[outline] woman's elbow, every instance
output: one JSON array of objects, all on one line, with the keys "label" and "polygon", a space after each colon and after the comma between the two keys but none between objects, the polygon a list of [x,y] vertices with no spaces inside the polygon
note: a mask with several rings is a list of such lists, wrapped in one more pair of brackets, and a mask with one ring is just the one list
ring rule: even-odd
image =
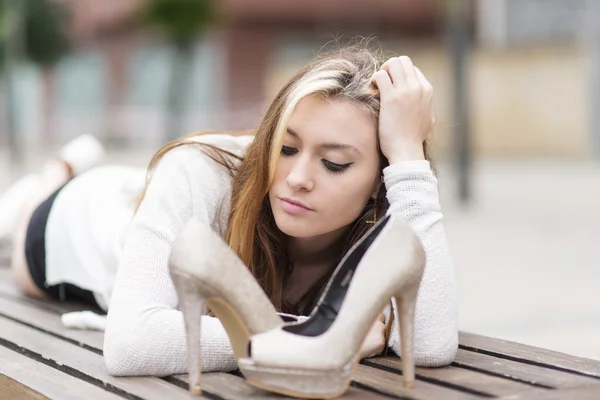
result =
[{"label": "woman's elbow", "polygon": [[453,362],[458,350],[458,332],[452,334],[445,340],[439,340],[422,347],[419,351],[415,349],[415,365],[421,367],[441,367],[449,365]]},{"label": "woman's elbow", "polygon": [[108,373],[114,376],[137,376],[145,374],[144,368],[148,362],[145,351],[140,348],[142,345],[139,340],[135,340],[136,335],[131,332],[114,332],[107,330],[105,334],[103,353],[105,366]]},{"label": "woman's elbow", "polygon": [[119,341],[111,341],[105,340],[103,352],[105,366],[108,373],[113,376],[121,376],[134,375],[135,373],[132,367],[132,361],[131,357],[132,353],[128,348],[128,344],[121,340]]}]

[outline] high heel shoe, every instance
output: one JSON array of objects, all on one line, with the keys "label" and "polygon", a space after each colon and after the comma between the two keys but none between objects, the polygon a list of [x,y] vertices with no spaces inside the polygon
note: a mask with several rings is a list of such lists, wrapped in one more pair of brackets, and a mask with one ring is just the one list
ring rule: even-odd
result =
[{"label": "high heel shoe", "polygon": [[398,317],[397,321],[401,335],[404,386],[412,386],[414,379],[413,328],[415,302],[425,263],[425,255],[419,240],[405,220],[396,216],[386,216],[371,228],[355,246],[344,257],[336,269],[316,307],[305,322],[280,326],[270,331],[253,336],[249,345],[249,358],[238,359],[238,366],[250,385],[289,396],[309,398],[327,398],[336,397],[344,393],[350,383],[352,370],[359,360],[359,350],[371,326],[390,298],[396,299]]},{"label": "high heel shoe", "polygon": [[174,241],[169,261],[170,274],[179,298],[179,308],[183,312],[188,347],[189,379],[190,393],[200,394],[201,366],[200,342],[201,328],[201,317],[205,312],[207,307],[220,319],[230,339],[236,358],[247,357],[248,342],[251,335],[261,333],[275,328],[284,323],[271,302],[249,270],[225,242],[209,226],[193,218],[184,225]]}]

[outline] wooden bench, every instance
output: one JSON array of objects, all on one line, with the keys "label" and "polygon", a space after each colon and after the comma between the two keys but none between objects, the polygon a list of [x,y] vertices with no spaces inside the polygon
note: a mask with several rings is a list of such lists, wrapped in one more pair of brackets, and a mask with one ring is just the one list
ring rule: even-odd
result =
[{"label": "wooden bench", "polygon": [[[8,268],[0,267],[0,399],[189,399],[194,398],[187,393],[186,375],[157,378],[144,377],[118,378],[107,375],[102,356],[103,332],[66,329],[59,319],[62,312],[85,309],[85,306],[70,303],[44,302],[24,297],[15,289]],[[600,399],[600,361],[571,356],[543,349],[467,333],[460,333],[460,350],[452,365],[442,368],[417,368],[417,381],[413,389],[405,389],[401,382],[401,364],[398,357],[388,356],[366,360],[356,369],[351,388],[340,399],[380,399],[391,398],[414,399],[471,399],[492,398],[515,399]],[[203,376],[203,398],[232,400],[243,399],[283,399],[284,397],[250,387],[238,373],[208,373]]]}]

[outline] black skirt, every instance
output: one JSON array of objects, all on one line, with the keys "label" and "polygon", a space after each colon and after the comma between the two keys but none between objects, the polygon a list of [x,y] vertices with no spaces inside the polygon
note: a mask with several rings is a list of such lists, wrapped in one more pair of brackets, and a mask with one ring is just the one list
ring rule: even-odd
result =
[{"label": "black skirt", "polygon": [[25,242],[25,254],[30,275],[35,284],[43,292],[52,298],[62,301],[71,300],[76,300],[84,302],[95,307],[99,307],[92,292],[68,283],[54,285],[50,286],[46,284],[46,259],[45,240],[47,220],[54,201],[64,186],[63,185],[35,209],[31,217],[28,225]]}]

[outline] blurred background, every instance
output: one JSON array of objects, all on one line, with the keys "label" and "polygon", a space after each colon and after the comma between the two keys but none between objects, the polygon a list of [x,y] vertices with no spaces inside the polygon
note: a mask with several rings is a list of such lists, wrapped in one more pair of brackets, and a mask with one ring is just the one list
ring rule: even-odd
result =
[{"label": "blurred background", "polygon": [[254,127],[279,87],[299,68],[334,39],[341,42],[359,35],[376,38],[391,55],[408,54],[434,85],[437,126],[432,141],[447,229],[459,285],[460,329],[600,360],[600,2],[595,0],[214,0],[0,0],[0,191],[26,172],[37,168],[57,147],[82,133],[93,133],[107,146],[109,162],[146,166],[153,153],[165,142],[194,131],[247,129]]}]

